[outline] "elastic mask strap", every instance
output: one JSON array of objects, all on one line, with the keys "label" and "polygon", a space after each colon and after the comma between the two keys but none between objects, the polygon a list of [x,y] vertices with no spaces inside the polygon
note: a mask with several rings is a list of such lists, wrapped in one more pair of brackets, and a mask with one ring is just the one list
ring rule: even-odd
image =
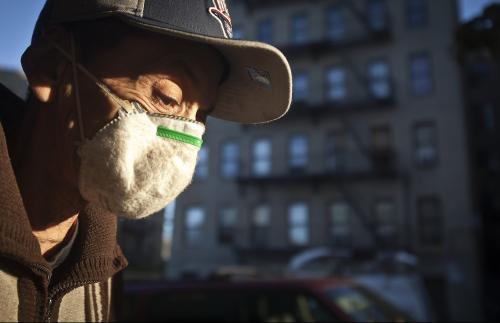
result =
[{"label": "elastic mask strap", "polygon": [[86,141],[85,140],[84,125],[82,116],[81,99],[80,101],[79,85],[77,72],[76,53],[75,43],[73,34],[71,34],[71,48],[72,54],[70,58],[71,64],[72,62],[73,76],[74,84],[75,88],[74,93],[75,93],[77,112],[77,116],[79,124],[80,136],[82,142]]},{"label": "elastic mask strap", "polygon": [[84,67],[76,61],[76,46],[73,32],[71,35],[71,49],[72,53],[71,55],[63,48],[58,44],[48,37],[44,36],[47,41],[72,63],[74,84],[76,88],[75,89],[75,93],[77,108],[77,113],[78,121],[81,127],[80,132],[81,139],[85,140],[83,128],[82,110],[81,105],[78,80],[77,73],[78,70],[84,74],[94,82],[103,92],[107,96],[121,107],[125,109],[129,113],[133,108],[129,101],[123,100],[115,95],[99,80]]}]

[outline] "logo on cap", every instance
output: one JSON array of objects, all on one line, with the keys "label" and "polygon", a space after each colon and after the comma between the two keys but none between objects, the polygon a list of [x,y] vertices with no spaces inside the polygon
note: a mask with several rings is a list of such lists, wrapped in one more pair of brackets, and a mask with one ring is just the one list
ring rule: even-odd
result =
[{"label": "logo on cap", "polygon": [[212,16],[217,19],[222,28],[223,33],[226,38],[233,38],[232,25],[231,19],[229,13],[225,0],[212,0],[214,6],[210,7],[209,11]]}]

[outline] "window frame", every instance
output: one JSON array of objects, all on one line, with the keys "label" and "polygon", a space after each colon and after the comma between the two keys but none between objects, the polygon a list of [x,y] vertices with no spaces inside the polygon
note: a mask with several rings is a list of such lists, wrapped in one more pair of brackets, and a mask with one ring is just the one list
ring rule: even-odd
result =
[{"label": "window frame", "polygon": [[[256,39],[257,41],[266,43],[270,44],[274,43],[275,39],[275,23],[273,19],[274,18],[268,17],[257,21],[256,26]],[[260,28],[264,25],[265,25],[268,24],[267,26],[269,29],[269,35],[270,39],[264,39],[259,36],[263,35],[261,33],[262,30]]]},{"label": "window frame", "polygon": [[[311,218],[310,205],[304,200],[295,200],[287,204],[286,220],[287,228],[286,232],[288,245],[292,248],[298,248],[298,249],[310,247],[312,244],[312,235]],[[291,230],[297,226],[292,227],[291,214],[290,212],[292,207],[300,204],[304,205],[306,208],[306,223],[304,227],[307,231],[306,230],[307,242],[304,244],[298,244],[293,241],[291,235]]]},{"label": "window frame", "polygon": [[[417,240],[419,245],[423,247],[432,248],[439,248],[444,246],[446,239],[446,226],[445,209],[443,201],[437,194],[429,194],[425,195],[422,195],[417,198],[416,205],[417,216],[416,220],[417,228]],[[436,207],[438,214],[438,219],[440,223],[440,229],[438,233],[438,238],[437,242],[429,242],[424,241],[423,237],[422,226],[422,209],[423,201],[430,200],[436,202]]]},{"label": "window frame", "polygon": [[[411,30],[417,30],[425,28],[430,24],[430,12],[431,14],[430,7],[429,9],[430,4],[428,0],[405,0],[404,8],[405,12],[406,24],[407,28]],[[421,1],[424,5],[419,9],[424,8],[422,12],[424,17],[425,17],[422,21],[422,22],[416,24],[411,18],[412,16],[412,10],[411,2],[414,1]]]},{"label": "window frame", "polygon": [[[439,168],[440,163],[440,158],[441,156],[439,140],[439,129],[436,121],[432,120],[422,120],[414,122],[412,129],[413,153],[413,158],[415,167],[422,170]],[[431,127],[434,129],[435,137],[434,139],[436,156],[434,160],[428,162],[428,161],[423,162],[419,161],[418,154],[419,145],[417,137],[417,130],[423,127]]]},{"label": "window frame", "polygon": [[[272,136],[259,136],[252,141],[251,148],[251,167],[250,172],[252,176],[259,177],[263,177],[270,176],[273,172],[273,141]],[[268,160],[269,164],[269,170],[268,172],[264,174],[260,174],[255,171],[256,159],[255,150],[255,146],[259,141],[263,141],[264,140],[270,143],[270,151]]]},{"label": "window frame", "polygon": [[[303,172],[307,171],[310,163],[311,157],[310,140],[309,135],[304,132],[296,132],[288,135],[287,146],[287,167],[290,172],[294,172],[298,171]],[[305,157],[305,164],[300,166],[293,165],[292,161],[294,157],[292,153],[292,143],[294,139],[299,138],[297,137],[302,137],[305,141],[306,146],[305,147],[306,149],[305,156],[295,156],[295,158],[301,158]]]},{"label": "window frame", "polygon": [[[292,77],[293,83],[294,85],[292,94],[292,98],[294,103],[303,104],[307,102],[309,98],[311,93],[310,92],[311,88],[310,86],[311,82],[310,73],[305,69],[298,69],[293,72]],[[297,87],[296,86],[299,82],[296,81],[295,76],[304,76],[305,81],[306,79],[305,85],[306,83],[304,97],[302,98],[298,98],[296,97],[297,93],[296,91]]]},{"label": "window frame", "polygon": [[[251,209],[250,224],[251,222],[250,229],[250,242],[254,247],[259,248],[265,248],[269,247],[270,243],[270,234],[272,227],[272,204],[267,201],[263,201],[258,203],[255,203]],[[266,232],[265,233],[265,241],[261,242],[256,239],[257,234],[256,233],[258,226],[256,225],[255,218],[257,208],[264,206],[269,208],[269,221],[267,227],[265,227]],[[263,226],[259,228],[265,228]]]},{"label": "window frame", "polygon": [[[353,224],[354,211],[352,207],[347,200],[343,199],[333,199],[326,204],[327,224],[327,234],[328,244],[340,247],[347,248],[352,248],[354,241],[354,222]],[[332,209],[335,204],[344,204],[347,206],[349,214],[348,218],[348,222],[349,232],[346,236],[345,241],[338,245],[334,240],[333,232],[332,229],[334,228],[333,224],[332,213]]]},{"label": "window frame", "polygon": [[[289,40],[292,45],[297,46],[303,45],[309,43],[311,40],[311,31],[310,16],[307,11],[302,11],[294,13],[290,16],[290,30],[290,35]],[[305,30],[301,30],[305,33],[305,39],[296,38],[297,34],[296,31],[296,19],[303,18],[305,22]]]},{"label": "window frame", "polygon": [[[348,80],[348,76],[347,69],[341,64],[331,65],[327,66],[324,70],[323,76],[324,92],[323,98],[326,104],[329,105],[342,104],[347,102],[349,97]],[[343,85],[343,97],[335,99],[329,97],[330,89],[331,89],[329,79],[329,73],[336,69],[343,71],[343,81],[338,83]]]},{"label": "window frame", "polygon": [[[384,247],[399,247],[400,231],[400,224],[398,220],[398,213],[396,199],[392,197],[386,197],[379,197],[374,200],[372,204],[372,219],[375,224],[377,237],[384,243]],[[381,225],[377,208],[381,203],[388,203],[392,204],[393,210],[393,226],[394,232],[392,236],[388,237],[383,236],[380,232],[380,225]]]},{"label": "window frame", "polygon": [[[229,245],[233,245],[236,241],[236,233],[238,225],[238,218],[239,212],[238,207],[234,205],[227,204],[219,208],[218,207],[217,220],[217,240],[219,244],[225,246]],[[227,239],[224,235],[229,231],[227,227],[223,224],[224,222],[223,220],[224,212],[228,210],[235,210],[235,218],[234,225],[230,234]]]},{"label": "window frame", "polygon": [[[409,54],[408,68],[409,78],[409,87],[410,95],[414,98],[426,98],[431,96],[435,94],[436,90],[435,70],[434,66],[433,59],[431,52],[427,51],[416,51]],[[428,92],[424,93],[417,93],[415,90],[414,81],[416,78],[414,74],[413,63],[415,58],[421,57],[426,56],[428,60],[428,65],[430,72],[429,78],[428,79],[431,83]]]},{"label": "window frame", "polygon": [[[240,160],[241,152],[241,143],[236,139],[226,139],[220,147],[220,176],[225,180],[232,180],[240,176],[242,169]],[[234,162],[236,166],[236,170],[234,175],[230,176],[226,173],[225,168],[227,164],[226,156],[225,151],[226,147],[231,144],[235,145],[237,149],[237,154],[236,159],[232,162]]]},{"label": "window frame", "polygon": [[[382,56],[374,57],[370,59],[366,62],[365,69],[366,77],[368,81],[369,87],[369,93],[370,97],[376,100],[388,100],[394,98],[396,94],[395,92],[395,88],[393,80],[392,67],[391,63],[388,57]],[[385,63],[387,70],[387,75],[386,80],[389,91],[388,95],[384,97],[379,97],[375,96],[372,87],[373,81],[378,82],[378,79],[372,77],[371,71],[371,67],[375,64],[381,62]]]},{"label": "window frame", "polygon": [[[370,28],[371,32],[381,32],[386,31],[389,27],[389,7],[386,0],[365,0],[365,4],[367,21],[368,27]],[[384,15],[383,16],[383,26],[380,28],[374,28],[372,18],[372,12],[371,7],[373,3],[375,3],[376,2],[380,3],[383,10]]]},{"label": "window frame", "polygon": [[[204,144],[200,149],[198,153],[197,158],[196,164],[193,176],[193,180],[196,181],[203,181],[207,180],[210,176],[210,149],[208,145]],[[206,156],[204,164],[199,162],[202,160],[200,157],[203,153],[201,152],[205,152]],[[206,174],[202,172],[200,174],[200,169],[206,170]]]},{"label": "window frame", "polygon": [[[347,32],[347,27],[345,19],[344,11],[342,10],[342,6],[338,4],[332,4],[325,8],[324,21],[325,39],[331,42],[336,43],[341,43],[346,40]],[[337,10],[340,18],[340,24],[342,27],[341,37],[337,38],[332,37],[332,22],[330,18],[330,13]]]},{"label": "window frame", "polygon": [[[183,219],[183,243],[185,247],[190,248],[194,248],[199,247],[204,237],[204,231],[206,223],[207,217],[207,211],[205,207],[201,204],[194,204],[184,208]],[[188,219],[189,211],[194,209],[201,210],[203,217],[200,225],[196,230],[188,227]],[[190,236],[189,232],[193,231],[199,231],[199,235],[198,237],[199,241],[190,240]]]}]

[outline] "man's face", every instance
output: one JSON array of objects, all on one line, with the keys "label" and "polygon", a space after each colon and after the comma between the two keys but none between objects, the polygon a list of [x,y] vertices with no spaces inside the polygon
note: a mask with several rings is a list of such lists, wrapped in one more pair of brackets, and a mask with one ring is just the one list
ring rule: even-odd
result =
[{"label": "man's face", "polygon": [[[215,103],[217,88],[220,83],[223,73],[223,65],[222,56],[215,50],[205,45],[183,40],[171,38],[148,32],[140,32],[124,38],[115,46],[94,56],[84,64],[87,69],[105,84],[119,97],[126,100],[139,102],[149,112],[174,115],[204,122],[208,113]],[[92,80],[80,72],[79,79],[85,134],[87,138],[91,137],[103,126],[112,119],[120,107],[102,93]]]},{"label": "man's face", "polygon": [[[108,48],[89,52],[84,41],[80,42],[76,34],[76,60],[108,87],[117,96],[125,100],[137,101],[147,110],[154,113],[174,115],[204,122],[207,114],[214,106],[218,88],[223,74],[223,58],[218,52],[209,46],[145,31],[131,31],[124,27],[123,35]],[[79,126],[77,116],[74,75],[71,62],[65,57],[48,41],[29,49],[23,58],[23,64],[35,97],[43,103],[51,107],[40,107],[41,122],[47,125],[44,130],[51,147],[39,147],[41,155],[45,156],[54,174],[53,178],[65,186],[71,185],[76,192],[78,188],[79,160],[74,142],[80,141]],[[91,139],[95,133],[113,119],[121,107],[101,90],[92,79],[77,68],[78,84],[85,138]],[[70,34],[61,28],[55,28],[46,36],[71,54]],[[52,153],[46,155],[47,149]]]}]

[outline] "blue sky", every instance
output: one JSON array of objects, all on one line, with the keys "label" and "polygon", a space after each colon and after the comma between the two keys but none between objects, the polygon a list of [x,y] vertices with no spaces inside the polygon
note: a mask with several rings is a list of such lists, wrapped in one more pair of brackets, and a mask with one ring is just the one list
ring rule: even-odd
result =
[{"label": "blue sky", "polygon": [[[20,69],[20,57],[30,41],[31,34],[38,14],[42,7],[45,0],[0,0],[4,6],[0,12],[0,39],[2,46],[0,52],[0,68],[5,68]],[[488,4],[494,2],[500,3],[500,0],[459,0],[461,8],[461,16],[462,20],[466,20],[480,13],[483,7]]]}]

